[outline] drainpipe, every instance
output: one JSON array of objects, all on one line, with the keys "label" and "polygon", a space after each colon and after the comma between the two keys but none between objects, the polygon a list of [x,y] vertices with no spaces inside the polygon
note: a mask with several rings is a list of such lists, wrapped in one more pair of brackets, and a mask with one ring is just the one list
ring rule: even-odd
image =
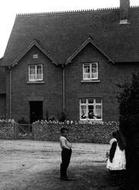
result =
[{"label": "drainpipe", "polygon": [[12,87],[11,77],[12,73],[11,72],[11,67],[9,67],[9,72],[10,70],[9,77],[9,115],[11,120],[11,113],[12,115],[11,106],[12,99],[11,92],[11,85]]},{"label": "drainpipe", "polygon": [[65,65],[63,63],[62,68],[63,68],[62,73],[63,71],[62,76],[62,85],[63,83],[62,90],[62,97],[63,101],[62,99],[63,103],[62,101],[63,107],[63,112],[65,112]]}]

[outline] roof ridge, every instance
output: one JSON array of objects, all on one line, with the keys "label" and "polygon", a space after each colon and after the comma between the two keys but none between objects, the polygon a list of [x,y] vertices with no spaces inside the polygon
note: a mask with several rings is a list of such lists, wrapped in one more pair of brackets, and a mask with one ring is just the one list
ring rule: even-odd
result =
[{"label": "roof ridge", "polygon": [[131,6],[129,7],[131,8],[139,8],[139,5],[133,5]]},{"label": "roof ridge", "polygon": [[111,10],[115,10],[120,8],[116,7],[112,7],[110,8],[105,8],[91,9],[87,9],[73,10],[60,11],[56,11],[44,12],[28,13],[19,13],[15,15],[18,16],[29,16],[38,15],[42,16],[49,15],[58,14],[73,13],[74,14],[75,13],[79,13],[94,12],[100,11]]},{"label": "roof ridge", "polygon": [[118,7],[108,7],[106,8],[100,8],[96,9],[96,11],[100,11],[111,10],[115,10],[120,8]]}]

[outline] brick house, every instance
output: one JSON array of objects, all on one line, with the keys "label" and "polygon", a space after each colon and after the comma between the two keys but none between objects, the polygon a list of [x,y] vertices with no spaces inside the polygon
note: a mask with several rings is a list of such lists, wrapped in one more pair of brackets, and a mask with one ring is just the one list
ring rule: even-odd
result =
[{"label": "brick house", "polygon": [[0,76],[0,114],[9,118],[13,118],[17,121],[23,117],[30,122],[40,119],[52,117],[59,119],[62,112],[66,113],[68,119],[73,120],[82,120],[113,121],[118,120],[119,114],[116,96],[118,91],[116,84],[131,80],[132,73],[139,71],[139,7],[130,7],[130,0],[120,0],[120,8],[66,12],[34,14],[23,14],[17,15],[15,21],[5,52],[3,59],[1,59]]},{"label": "brick house", "polygon": [[[5,116],[6,110],[6,84],[5,81],[6,83],[5,76],[5,69],[2,67],[0,67],[0,116],[3,117]],[[1,64],[3,59],[0,59],[0,66]]]}]

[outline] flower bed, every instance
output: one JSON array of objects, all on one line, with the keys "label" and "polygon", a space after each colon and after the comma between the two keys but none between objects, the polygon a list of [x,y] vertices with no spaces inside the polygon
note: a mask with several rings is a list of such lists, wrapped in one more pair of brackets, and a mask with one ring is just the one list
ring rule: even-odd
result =
[{"label": "flower bed", "polygon": [[58,122],[54,121],[52,122],[42,121],[38,121],[34,123],[33,124],[32,128],[33,128],[34,139],[37,140],[56,141],[60,140],[59,139],[61,126],[62,127],[66,127],[69,129],[69,133],[70,139],[72,142],[80,142],[99,143],[108,143],[111,137],[112,130],[113,131],[114,131],[118,129],[119,123],[117,122],[111,121],[113,122],[94,123],[83,123],[67,121],[63,123]]}]

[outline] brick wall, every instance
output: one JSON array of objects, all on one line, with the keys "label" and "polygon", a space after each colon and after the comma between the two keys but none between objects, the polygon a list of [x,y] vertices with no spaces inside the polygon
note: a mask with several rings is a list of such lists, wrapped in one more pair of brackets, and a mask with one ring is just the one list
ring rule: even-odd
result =
[{"label": "brick wall", "polygon": [[[118,104],[116,96],[117,96],[119,90],[116,84],[122,84],[122,83],[130,81],[133,72],[137,72],[139,67],[136,63],[132,64],[128,63],[117,63],[115,64],[109,63],[107,59],[92,45],[87,45],[78,55],[75,59],[73,59],[72,63],[68,64],[65,69],[66,71],[66,75],[65,73],[66,79],[66,107],[67,115],[69,120],[79,120],[79,99],[81,98],[98,97],[102,98],[103,106],[103,121],[114,121],[119,119],[119,111]],[[83,73],[82,69],[83,67],[83,63],[90,63],[92,62],[98,62],[99,69],[98,78],[101,82],[82,82],[83,78]]]},{"label": "brick wall", "polygon": [[[54,115],[53,116],[57,117],[57,114],[62,112],[62,100],[61,96],[62,92],[62,69],[50,61],[38,48],[34,47],[19,61],[19,63],[12,69],[11,74],[11,81],[12,79],[11,86],[11,113],[12,111],[11,117],[15,119],[16,122],[22,118],[23,117],[24,117],[26,121],[30,122],[30,112],[29,101],[43,101],[43,117],[45,120],[46,114],[46,112],[50,116]],[[43,64],[44,74],[44,79],[43,83],[28,83],[28,64],[35,64],[39,63]],[[9,116],[9,74],[7,71],[7,102],[8,118]],[[38,54],[38,59],[33,59],[33,54],[37,54],[36,53]]]},{"label": "brick wall", "polygon": [[41,122],[37,122],[33,124],[33,128],[34,138],[36,140],[57,141],[59,140],[60,132],[61,127],[65,126],[66,127],[69,129],[69,134],[71,142],[79,142],[98,143],[108,143],[111,137],[111,133],[117,129],[118,129],[118,123],[116,122],[111,122],[100,124],[81,124],[77,123],[69,124],[51,123],[43,122],[43,121]]},{"label": "brick wall", "polygon": [[4,94],[0,94],[0,118],[5,118],[6,116],[6,95]]},{"label": "brick wall", "polygon": [[[118,103],[116,97],[119,90],[116,84],[121,84],[126,81],[130,81],[131,75],[134,72],[138,71],[139,65],[134,63],[134,64],[123,63],[117,64],[108,63],[108,61],[96,48],[89,44],[85,49],[81,51],[77,57],[69,64],[65,68],[65,104],[67,119],[72,120],[79,120],[79,102],[80,98],[98,97],[102,98],[103,104],[103,121],[114,121],[119,119],[119,112]],[[30,118],[29,101],[36,101],[40,100],[43,101],[43,119],[47,119],[46,117],[46,113],[50,116],[48,117],[54,116],[57,120],[62,110],[62,68],[55,65],[35,47],[28,52],[12,70],[11,102],[11,113],[12,111],[11,117],[18,121],[23,117],[29,122]],[[44,65],[44,84],[31,84],[27,83],[28,77],[28,73],[27,68],[28,64],[33,64],[32,55],[37,52],[39,56],[38,62]],[[82,64],[86,62],[92,62],[97,61],[99,65],[99,76],[100,82],[82,82]],[[7,113],[6,115],[9,119],[9,104],[10,100],[9,91],[9,74],[7,70],[6,99],[6,103]]]}]

